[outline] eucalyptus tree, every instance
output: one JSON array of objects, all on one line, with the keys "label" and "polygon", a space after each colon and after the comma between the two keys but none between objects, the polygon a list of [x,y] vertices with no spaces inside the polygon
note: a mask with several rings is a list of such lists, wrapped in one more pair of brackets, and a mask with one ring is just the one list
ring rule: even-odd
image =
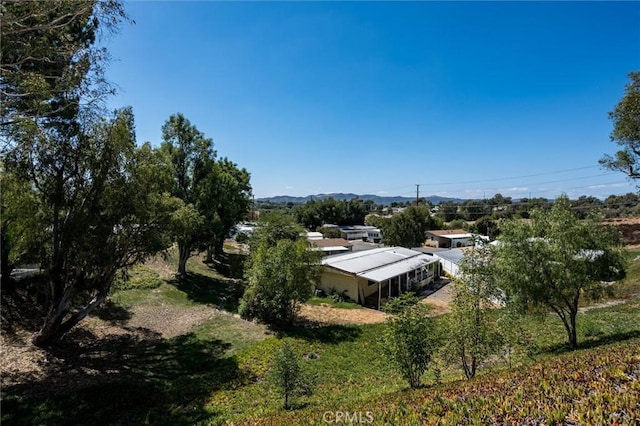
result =
[{"label": "eucalyptus tree", "polygon": [[199,195],[198,205],[205,218],[206,226],[203,230],[201,245],[206,251],[206,261],[212,261],[214,256],[220,256],[223,252],[223,244],[233,227],[246,217],[251,205],[251,193],[250,174],[246,169],[242,168],[227,158],[222,158],[214,164],[213,169],[201,183]]},{"label": "eucalyptus tree", "polygon": [[7,172],[29,183],[29,196],[20,202],[28,204],[28,211],[35,211],[38,219],[34,226],[24,230],[27,239],[39,241],[38,257],[47,283],[47,301],[43,325],[33,338],[33,343],[39,346],[48,346],[56,341],[104,301],[118,272],[167,247],[169,242],[166,231],[171,213],[176,207],[174,200],[168,196],[170,177],[167,158],[147,145],[137,148],[135,140],[133,115],[130,109],[123,109],[116,112],[112,118],[76,122],[80,130],[73,133],[59,132],[57,128],[47,129],[35,122],[25,122],[13,129],[12,137],[24,141],[4,159]]},{"label": "eucalyptus tree", "polygon": [[178,246],[179,258],[177,272],[178,276],[186,274],[186,262],[198,245],[205,232],[204,228],[206,224],[207,215],[202,208],[205,203],[202,199],[202,195],[206,193],[201,190],[201,186],[214,172],[216,154],[213,148],[213,142],[200,131],[182,114],[178,113],[169,117],[162,127],[162,137],[163,141],[160,148],[170,159],[173,166],[173,181],[172,194],[183,201],[184,205],[177,211],[173,218],[173,227],[175,239]]},{"label": "eucalyptus tree", "polygon": [[[2,179],[9,190],[3,194],[2,205],[10,215],[2,227],[3,244],[9,241],[9,251],[2,254],[3,270],[6,262],[24,256],[37,259],[43,271],[47,292],[43,324],[32,340],[37,346],[51,345],[105,300],[115,276],[119,271],[166,247],[170,214],[178,206],[167,194],[170,166],[163,155],[147,145],[136,147],[132,109],[122,109],[110,115],[101,108],[105,98],[113,90],[104,77],[104,68],[108,60],[108,51],[99,44],[100,35],[115,31],[126,16],[120,2],[115,0],[75,1],[56,0],[48,2],[2,1],[2,27],[0,89],[1,93]],[[18,240],[30,242],[26,245],[14,243]],[[34,215],[31,223],[25,215]]]}]

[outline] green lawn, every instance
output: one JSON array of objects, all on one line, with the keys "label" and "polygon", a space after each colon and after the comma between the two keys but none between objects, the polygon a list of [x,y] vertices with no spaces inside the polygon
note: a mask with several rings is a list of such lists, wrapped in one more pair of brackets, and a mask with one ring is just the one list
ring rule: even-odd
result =
[{"label": "green lawn", "polygon": [[[23,384],[3,386],[1,424],[216,424],[249,422],[266,417],[275,424],[322,423],[322,413],[327,410],[373,411],[380,423],[419,424],[421,414],[448,420],[450,424],[486,423],[490,412],[505,413],[509,404],[548,419],[562,418],[567,409],[564,399],[571,386],[581,386],[580,375],[589,362],[611,362],[601,376],[593,369],[583,373],[606,388],[608,380],[622,380],[620,366],[637,358],[640,372],[640,355],[630,349],[640,346],[640,299],[633,297],[640,281],[640,262],[630,263],[628,278],[614,286],[615,291],[629,296],[627,303],[578,314],[580,349],[574,352],[567,351],[565,330],[555,315],[525,318],[524,326],[534,334],[538,350],[533,359],[522,358],[509,370],[505,361],[496,359],[471,382],[462,379],[461,372],[453,368],[445,370],[442,385],[436,385],[430,372],[424,378],[426,389],[411,391],[380,352],[378,340],[382,324],[362,326],[335,325],[322,327],[307,323],[287,332],[271,333],[263,327],[226,313],[196,327],[188,334],[171,339],[137,339],[126,335],[78,340],[70,339],[52,357],[64,360],[64,369],[54,363],[45,369],[43,376],[31,378]],[[155,288],[122,290],[113,295],[111,301],[116,308],[125,309],[135,304],[190,306],[219,303],[233,292],[232,281],[194,257],[188,265],[189,275],[183,280],[171,279]],[[316,375],[315,393],[296,399],[296,411],[287,413],[280,410],[281,402],[263,380],[270,361],[284,339],[289,339],[302,358],[302,364]],[[540,371],[553,372],[551,378],[545,382],[554,400],[542,400],[542,407],[536,411],[528,405],[530,399],[515,390],[539,396]],[[597,394],[585,402],[585,422],[602,420],[593,409],[598,406]],[[100,380],[88,386],[59,386],[60,374],[64,374],[68,383],[80,383],[85,375],[97,374]],[[603,396],[626,410],[629,402],[607,392]],[[636,384],[617,383],[628,387],[629,398],[637,397],[640,387]],[[327,303],[327,299],[313,298],[311,304]]]}]

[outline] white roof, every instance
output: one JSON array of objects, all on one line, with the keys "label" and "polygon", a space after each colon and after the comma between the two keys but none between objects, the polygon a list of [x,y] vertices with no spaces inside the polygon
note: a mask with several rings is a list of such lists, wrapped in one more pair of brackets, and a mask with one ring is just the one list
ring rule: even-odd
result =
[{"label": "white roof", "polygon": [[431,263],[439,261],[432,257],[419,252],[400,247],[385,247],[375,249],[334,256],[324,259],[321,264],[373,281],[382,281],[418,269]]},{"label": "white roof", "polygon": [[323,239],[323,234],[319,232],[307,232],[307,239],[311,240],[322,239]]},{"label": "white roof", "polygon": [[469,233],[466,233],[462,234],[453,234],[441,235],[438,237],[453,239],[465,238],[469,238],[473,237],[473,234]]},{"label": "white roof", "polygon": [[434,253],[434,257],[437,257],[451,262],[457,264],[462,260],[464,256],[464,252],[456,249],[451,249],[453,250],[441,251]]},{"label": "white roof", "polygon": [[318,247],[317,249],[324,252],[329,251],[349,251],[349,248],[342,246],[329,246],[325,247]]}]

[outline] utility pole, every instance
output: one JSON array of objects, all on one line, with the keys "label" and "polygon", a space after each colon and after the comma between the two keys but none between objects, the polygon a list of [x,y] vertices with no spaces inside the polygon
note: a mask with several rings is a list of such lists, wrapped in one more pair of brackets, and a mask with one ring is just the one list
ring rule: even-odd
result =
[{"label": "utility pole", "polygon": [[419,204],[419,190],[420,184],[416,184],[416,206],[420,205]]}]

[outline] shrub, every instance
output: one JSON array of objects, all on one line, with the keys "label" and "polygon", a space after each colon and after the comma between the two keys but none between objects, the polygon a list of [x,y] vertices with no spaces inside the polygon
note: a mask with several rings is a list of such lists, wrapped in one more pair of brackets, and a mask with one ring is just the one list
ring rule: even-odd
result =
[{"label": "shrub", "polygon": [[399,314],[407,308],[411,307],[415,305],[419,302],[419,298],[415,296],[414,292],[408,292],[400,295],[400,296],[390,299],[385,305],[383,309],[385,313],[395,314]]},{"label": "shrub", "polygon": [[130,270],[125,272],[122,276],[118,276],[114,281],[113,286],[114,290],[145,289],[154,289],[159,287],[163,281],[157,272],[145,266],[135,266]]},{"label": "shrub", "polygon": [[405,309],[396,316],[389,318],[386,323],[382,338],[382,347],[384,353],[393,363],[412,388],[419,387],[422,376],[430,364],[433,355],[439,345],[439,341],[434,321],[427,316],[428,308],[421,303]]},{"label": "shrub", "polygon": [[274,357],[267,377],[270,384],[277,389],[284,399],[283,409],[287,409],[291,408],[291,399],[297,395],[308,395],[312,393],[312,381],[309,375],[305,373],[300,364],[300,358],[290,343],[286,341]]}]

